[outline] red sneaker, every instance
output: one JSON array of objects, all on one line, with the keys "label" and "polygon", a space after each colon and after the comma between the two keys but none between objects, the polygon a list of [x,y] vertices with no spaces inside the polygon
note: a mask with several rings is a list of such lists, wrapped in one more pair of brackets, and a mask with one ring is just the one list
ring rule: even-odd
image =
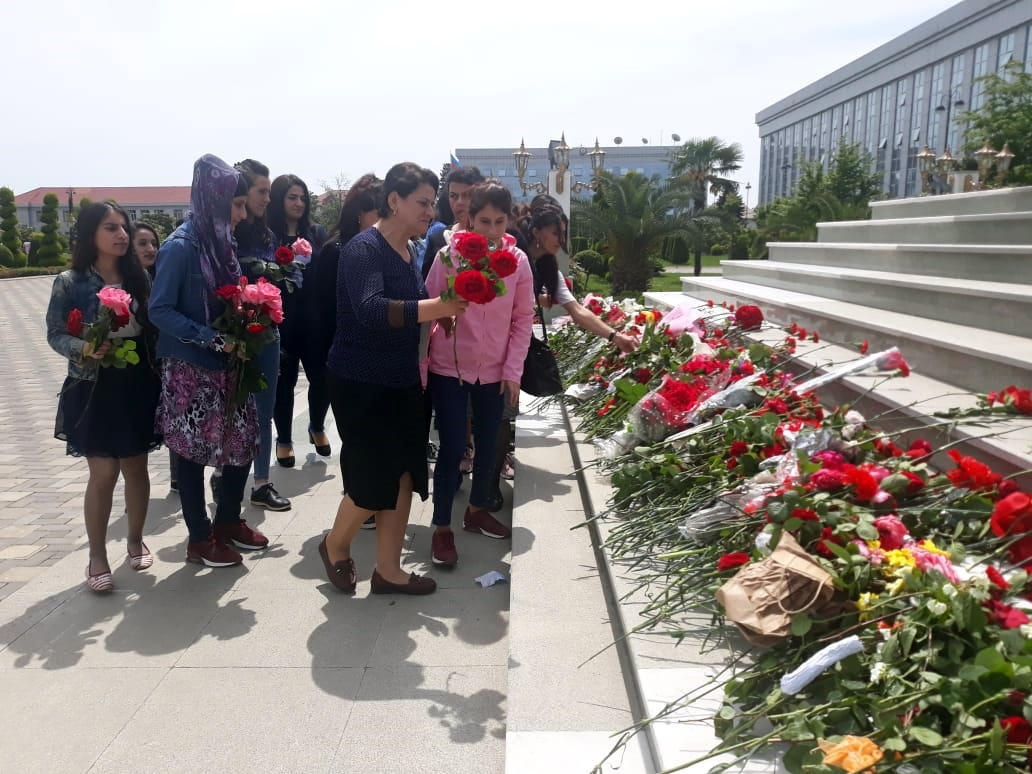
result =
[{"label": "red sneaker", "polygon": [[242,564],[242,556],[237,552],[220,541],[213,535],[207,541],[189,542],[187,548],[187,561],[205,565],[211,567],[227,567]]},{"label": "red sneaker", "polygon": [[258,550],[266,548],[269,542],[267,537],[249,527],[245,520],[240,519],[234,524],[217,524],[213,527],[215,538],[224,543],[245,550]]},{"label": "red sneaker", "polygon": [[467,507],[463,521],[463,530],[477,532],[493,539],[502,539],[511,537],[511,530],[492,516],[487,510],[478,510],[474,511]]},{"label": "red sneaker", "polygon": [[432,564],[451,567],[457,564],[458,558],[457,552],[455,547],[454,532],[450,531],[435,531],[432,536]]}]

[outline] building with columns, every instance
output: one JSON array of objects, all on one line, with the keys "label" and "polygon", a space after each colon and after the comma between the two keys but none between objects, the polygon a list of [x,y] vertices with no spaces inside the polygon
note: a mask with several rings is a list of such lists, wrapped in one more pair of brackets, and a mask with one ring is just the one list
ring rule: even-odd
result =
[{"label": "building with columns", "polygon": [[72,220],[71,213],[84,198],[93,202],[114,201],[126,210],[131,221],[135,221],[143,215],[153,212],[163,212],[176,221],[184,217],[189,209],[190,195],[190,186],[91,187],[40,187],[15,196],[18,223],[38,230],[45,195],[52,193],[59,199],[58,209],[62,230],[67,231]]}]

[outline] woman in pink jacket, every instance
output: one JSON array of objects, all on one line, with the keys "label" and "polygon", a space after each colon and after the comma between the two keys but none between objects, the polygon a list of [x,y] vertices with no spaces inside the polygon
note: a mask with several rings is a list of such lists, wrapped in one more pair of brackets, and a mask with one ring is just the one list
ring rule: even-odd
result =
[{"label": "woman in pink jacket", "polygon": [[[505,232],[513,203],[510,191],[493,179],[472,188],[469,213],[472,230],[486,237],[492,249],[509,249],[517,258],[517,271],[505,278],[506,292],[485,304],[470,304],[456,326],[438,324],[430,335],[428,382],[438,423],[440,447],[434,474],[432,560],[435,565],[454,566],[458,559],[451,523],[452,508],[460,478],[456,473],[465,448],[467,404],[472,405],[475,448],[493,449],[505,402],[512,406],[518,403],[523,365],[530,343],[534,304],[532,271],[527,256],[515,246],[515,239]],[[463,519],[463,529],[501,540],[510,536],[511,530],[496,520],[487,510],[494,487],[491,454],[475,456],[470,497]],[[447,289],[450,269],[437,256],[427,278],[426,287],[431,298]],[[453,233],[445,236],[451,244]]]}]

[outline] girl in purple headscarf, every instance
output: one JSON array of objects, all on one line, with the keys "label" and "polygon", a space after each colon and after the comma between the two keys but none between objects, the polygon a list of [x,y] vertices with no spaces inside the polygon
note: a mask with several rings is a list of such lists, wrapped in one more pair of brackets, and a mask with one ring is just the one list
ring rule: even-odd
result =
[{"label": "girl in purple headscarf", "polygon": [[[216,156],[206,155],[195,162],[189,218],[164,242],[157,257],[157,270],[150,301],[150,318],[159,330],[157,354],[162,360],[162,392],[156,422],[170,450],[178,456],[178,486],[189,537],[187,560],[217,568],[241,563],[241,556],[234,548],[256,550],[267,547],[267,538],[251,528],[240,517],[242,499],[250,465],[257,449],[258,426],[253,395],[240,405],[232,406],[230,399],[236,389],[229,366],[236,344],[211,327],[224,303],[213,294],[220,286],[239,283],[240,271],[232,229],[246,216],[247,183],[239,173]],[[204,487],[204,466],[222,467],[222,493],[218,501],[214,524],[208,519]]]}]

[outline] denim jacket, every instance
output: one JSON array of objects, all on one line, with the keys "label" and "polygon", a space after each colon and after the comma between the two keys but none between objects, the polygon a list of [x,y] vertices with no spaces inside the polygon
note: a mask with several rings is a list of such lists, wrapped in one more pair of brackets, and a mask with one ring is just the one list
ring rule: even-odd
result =
[{"label": "denim jacket", "polygon": [[193,222],[187,221],[174,232],[160,247],[156,262],[157,269],[150,299],[149,313],[151,321],[159,330],[157,358],[175,358],[209,370],[227,370],[229,359],[224,353],[214,351],[209,347],[217,332],[210,324],[221,309],[221,303],[209,291],[201,271],[198,244],[193,232]]},{"label": "denim jacket", "polygon": [[82,353],[85,341],[67,331],[67,319],[70,312],[77,307],[82,313],[84,326],[96,321],[99,308],[99,301],[96,294],[104,287],[104,279],[92,268],[86,273],[70,270],[66,270],[55,277],[46,314],[47,341],[56,352],[69,361],[67,377],[85,380],[96,380],[98,371],[95,360],[83,360]]}]

